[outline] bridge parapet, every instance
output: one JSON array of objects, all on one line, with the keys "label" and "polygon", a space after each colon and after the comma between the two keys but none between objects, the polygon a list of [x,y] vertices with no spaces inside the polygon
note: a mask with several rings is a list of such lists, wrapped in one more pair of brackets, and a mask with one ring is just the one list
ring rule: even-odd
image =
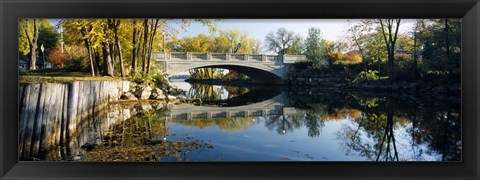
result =
[{"label": "bridge parapet", "polygon": [[159,61],[166,61],[177,60],[184,61],[188,60],[199,61],[205,60],[222,61],[248,61],[269,62],[277,62],[289,64],[306,59],[305,55],[277,55],[255,54],[245,54],[223,53],[197,52],[153,52],[152,56],[154,60]]}]

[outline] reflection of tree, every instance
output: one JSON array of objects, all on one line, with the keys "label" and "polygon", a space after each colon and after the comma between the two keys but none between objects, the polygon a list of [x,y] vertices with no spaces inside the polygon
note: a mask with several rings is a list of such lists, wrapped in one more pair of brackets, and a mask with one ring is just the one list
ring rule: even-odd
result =
[{"label": "reflection of tree", "polygon": [[[387,126],[386,121],[387,117],[383,114],[369,113],[364,113],[363,115],[351,121],[352,126],[343,126],[341,130],[337,134],[342,143],[342,145],[346,147],[346,152],[348,156],[352,151],[357,153],[361,156],[373,161],[375,159],[381,154],[378,151],[379,147],[383,146],[383,143],[379,143],[379,139],[385,135],[382,133],[383,127]],[[374,145],[364,141],[367,139],[372,139],[376,142]],[[366,136],[367,138],[362,137]]]},{"label": "reflection of tree", "polygon": [[418,121],[417,136],[414,137],[417,142],[423,142],[427,143],[430,148],[430,150],[426,152],[430,154],[437,153],[441,155],[440,159],[443,161],[450,161],[452,160],[459,161],[461,157],[461,122],[460,115],[455,110],[450,107],[428,106],[421,113],[421,117]]},{"label": "reflection of tree", "polygon": [[180,123],[188,127],[190,127],[194,126],[199,128],[203,128],[207,127],[216,126],[223,130],[227,132],[239,132],[251,126],[252,123],[254,123],[254,119],[253,121],[251,117],[249,118],[241,118],[221,119],[198,119],[189,121],[179,120],[180,121],[175,121],[176,123]]},{"label": "reflection of tree", "polygon": [[265,125],[269,130],[273,130],[274,128],[277,133],[282,135],[288,133],[286,132],[291,132],[295,129],[297,129],[301,127],[302,123],[300,118],[293,118],[289,116],[281,115],[277,115],[279,116],[270,116],[265,118]]},{"label": "reflection of tree", "polygon": [[211,101],[220,100],[221,89],[214,89],[214,87],[213,85],[201,84],[192,84],[191,88],[190,89],[187,93],[187,96],[193,99],[198,99],[204,101]]},{"label": "reflection of tree", "polygon": [[275,130],[279,134],[286,134],[287,132],[291,132],[295,129],[298,129],[304,126],[307,128],[309,138],[310,137],[319,137],[321,130],[324,125],[324,119],[325,115],[323,114],[325,111],[322,106],[315,106],[313,109],[306,110],[305,114],[301,115],[289,116],[271,116],[266,118],[265,125],[269,130]]},{"label": "reflection of tree", "polygon": [[[382,150],[386,143],[385,155],[384,153],[385,162],[386,161],[390,161],[388,160],[395,161],[399,161],[397,149],[395,142],[395,138],[393,130],[393,124],[394,126],[393,119],[393,113],[394,112],[390,111],[387,114],[387,122],[385,128],[385,130],[381,143],[378,145],[380,149],[377,155],[376,161],[379,161],[383,151]],[[393,156],[392,153],[392,148],[393,150]]]},{"label": "reflection of tree", "polygon": [[245,93],[249,92],[249,88],[245,87],[237,86],[225,86],[225,90],[227,90],[228,94],[228,98],[232,98],[237,97],[243,94],[247,94]]},{"label": "reflection of tree", "polygon": [[[422,160],[425,152],[435,159],[443,161],[460,160],[461,154],[461,140],[460,136],[461,132],[460,117],[456,108],[440,106],[439,103],[427,102],[417,103],[420,101],[408,102],[398,102],[390,99],[385,103],[379,103],[378,106],[368,106],[369,103],[361,103],[363,114],[343,126],[337,135],[346,151],[347,155],[354,152],[361,156],[373,161]],[[400,155],[398,140],[396,139],[399,134],[402,139],[401,152],[402,158]],[[404,143],[409,141],[408,145]]]},{"label": "reflection of tree", "polygon": [[305,127],[307,128],[309,137],[318,137],[320,134],[322,127],[324,127],[325,126],[324,121],[324,114],[326,110],[322,108],[324,107],[322,106],[317,106],[319,105],[315,106],[311,109],[306,112],[304,120]]},{"label": "reflection of tree", "polygon": [[164,116],[162,111],[157,112],[153,111],[142,113],[118,123],[111,126],[109,132],[107,132],[103,138],[103,146],[108,146],[113,147],[117,146],[126,147],[132,147],[142,145],[147,141],[159,136],[167,134],[167,129],[165,125],[164,120],[159,119]]},{"label": "reflection of tree", "polygon": [[204,101],[216,101],[221,100],[221,94],[225,92],[226,90],[228,93],[228,98],[232,98],[246,93],[250,90],[249,89],[245,87],[223,86],[216,86],[209,84],[201,84],[195,83],[197,84],[190,84],[192,85],[190,89],[187,93],[187,96],[193,99],[198,99]]}]

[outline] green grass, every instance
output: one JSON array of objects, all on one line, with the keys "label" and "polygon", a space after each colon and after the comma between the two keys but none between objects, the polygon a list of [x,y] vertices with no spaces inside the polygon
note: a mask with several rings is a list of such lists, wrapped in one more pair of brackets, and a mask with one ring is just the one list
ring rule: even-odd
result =
[{"label": "green grass", "polygon": [[19,73],[19,82],[22,83],[62,83],[76,81],[118,81],[125,80],[119,77],[101,76],[92,77],[90,73],[86,72],[72,72],[64,70],[52,69],[42,69],[40,70],[31,70]]}]

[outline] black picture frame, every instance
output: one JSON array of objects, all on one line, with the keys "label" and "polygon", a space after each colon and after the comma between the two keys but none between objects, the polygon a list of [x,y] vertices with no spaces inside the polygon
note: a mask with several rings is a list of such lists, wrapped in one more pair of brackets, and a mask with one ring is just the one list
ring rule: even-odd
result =
[{"label": "black picture frame", "polygon": [[[326,0],[207,0],[200,1],[188,0],[144,0],[140,1],[130,0],[36,0],[0,0],[0,25],[1,29],[0,44],[1,54],[0,69],[0,118],[0,179],[65,179],[69,178],[112,179],[225,179],[233,178],[238,179],[479,179],[480,135],[479,113],[480,91],[479,87],[480,33],[480,4],[478,0]],[[18,50],[18,18],[140,18],[150,17],[173,18],[319,18],[386,18],[390,17],[413,18],[462,18],[462,162],[286,162],[205,162],[137,163],[39,162],[18,162],[17,149],[18,121],[18,66],[17,62]]]}]

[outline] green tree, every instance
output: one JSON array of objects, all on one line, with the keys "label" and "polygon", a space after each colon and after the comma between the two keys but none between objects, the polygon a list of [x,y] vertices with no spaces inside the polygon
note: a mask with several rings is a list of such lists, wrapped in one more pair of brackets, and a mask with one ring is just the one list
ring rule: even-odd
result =
[{"label": "green tree", "polygon": [[[323,41],[320,29],[318,28],[313,28],[313,27],[308,29],[308,35],[305,41],[305,54],[307,58],[308,59],[318,63],[319,62],[322,60],[322,42]],[[323,52],[324,53],[326,54],[328,52]]]},{"label": "green tree", "polygon": [[303,54],[305,48],[303,42],[302,37],[300,35],[296,35],[294,38],[292,45],[288,48],[286,49],[285,54],[296,55]]},{"label": "green tree", "polygon": [[384,41],[382,33],[380,32],[375,31],[368,34],[367,37],[365,44],[365,54],[366,58],[370,59],[370,63],[376,63],[377,69],[378,72],[382,72],[381,69],[381,64],[385,62],[387,60],[388,56],[387,51],[385,51],[386,47]]},{"label": "green tree", "polygon": [[435,19],[430,21],[432,22],[423,30],[428,32],[424,32],[420,31],[419,41],[423,44],[423,67],[424,73],[431,75],[438,75],[447,74],[448,79],[455,77],[454,81],[460,81],[461,50],[461,19]]},{"label": "green tree", "polygon": [[[59,34],[55,29],[53,26],[52,27],[49,21],[48,24],[44,25],[41,25],[39,31],[39,36],[38,43],[39,45],[43,45],[45,49],[44,54],[45,52],[44,57],[49,57],[49,56],[53,49],[57,47],[59,40]],[[45,61],[43,58],[42,60],[45,62]],[[45,26],[48,25],[50,26]]]},{"label": "green tree", "polygon": [[393,78],[394,74],[395,66],[394,61],[395,51],[395,47],[398,36],[398,30],[400,26],[401,19],[379,19],[378,21],[380,25],[380,29],[384,38],[384,41],[386,46],[388,57],[388,71],[390,78]]},{"label": "green tree", "polygon": [[[38,19],[33,19],[31,20],[27,19],[23,19],[19,29],[21,32],[18,34],[25,34],[28,46],[29,61],[30,61],[29,65],[29,69],[32,70],[36,69],[36,60],[37,54],[36,52],[38,43],[39,33],[39,24]],[[22,41],[22,37],[20,37],[19,41]],[[26,49],[21,47],[20,47],[20,49]],[[21,43],[20,46],[22,45]]]}]

